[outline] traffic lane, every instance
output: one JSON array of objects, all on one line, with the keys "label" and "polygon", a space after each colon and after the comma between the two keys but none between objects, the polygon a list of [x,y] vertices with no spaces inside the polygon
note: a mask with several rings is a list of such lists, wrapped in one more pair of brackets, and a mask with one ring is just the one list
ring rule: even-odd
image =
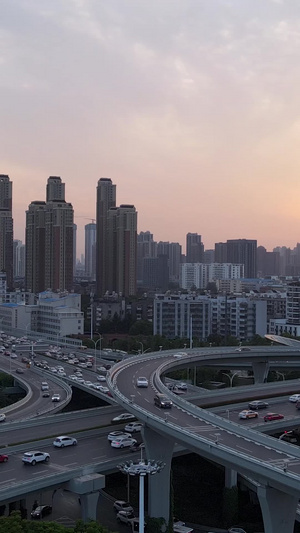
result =
[{"label": "traffic lane", "polygon": [[[92,410],[86,410],[84,418],[77,418],[57,420],[55,415],[49,415],[45,416],[45,423],[42,425],[33,425],[19,429],[19,427],[14,428],[14,424],[2,423],[0,427],[0,448],[9,445],[16,444],[20,442],[32,441],[33,434],[38,439],[49,437],[50,435],[67,434],[81,431],[103,426],[107,426],[108,432],[112,430],[123,428],[124,424],[120,426],[112,423],[112,418],[125,411],[119,407],[115,408],[103,407]],[[109,409],[109,412],[105,412],[105,409]]]},{"label": "traffic lane", "polygon": [[[206,422],[174,405],[168,412],[169,413],[166,418],[166,411],[154,407],[153,402],[153,389],[151,394],[148,387],[143,394],[135,396],[135,402],[145,408],[146,401],[148,402],[150,411],[165,420],[169,420],[180,427],[185,428],[190,432],[200,436],[215,445],[223,444],[229,447],[234,451],[247,455],[252,459],[253,457],[263,461],[273,466],[277,466],[283,469],[287,460],[290,468],[289,469],[299,476],[300,472],[300,461],[298,457],[293,458],[289,452],[289,446],[286,453],[279,451],[274,447],[272,449],[272,441],[270,437],[270,446],[267,447],[256,443],[254,435],[249,434],[249,437],[244,437],[233,432],[218,426],[218,422],[217,417],[215,424]],[[132,377],[137,369],[134,365],[130,367],[125,367],[122,371],[118,373],[117,381],[119,390],[130,399],[130,391],[134,390],[132,386],[133,382]],[[151,379],[151,369],[153,373],[157,367],[157,361],[152,361],[152,368],[148,366],[148,374],[146,374],[147,368],[143,366],[137,370],[140,374]],[[181,444],[186,445],[182,439]],[[150,400],[152,394],[152,403]]]},{"label": "traffic lane", "polygon": [[[121,449],[112,448],[106,435],[97,437],[79,438],[77,446],[69,446],[62,448],[54,448],[54,446],[40,446],[38,442],[33,442],[21,452],[9,455],[9,449],[8,452],[9,460],[5,463],[0,463],[0,491],[3,491],[6,487],[32,479],[48,476],[84,466],[90,464],[98,464],[105,465],[105,461],[116,458],[122,462],[126,456],[127,459],[132,458],[132,454],[127,448]],[[50,453],[50,459],[48,463],[37,463],[35,466],[23,464],[22,459],[24,452],[37,450]]]},{"label": "traffic lane", "polygon": [[296,408],[295,403],[289,402],[288,397],[284,400],[279,398],[269,401],[268,399],[269,406],[266,408],[257,410],[258,417],[251,419],[239,419],[239,413],[243,410],[249,410],[248,403],[241,406],[240,404],[238,408],[232,406],[224,411],[224,407],[219,410],[215,408],[213,412],[217,415],[243,425],[245,423],[250,426],[256,425],[264,422],[264,416],[270,412],[282,414],[284,417],[284,421],[288,421],[295,420],[295,425],[300,424],[300,411]]},{"label": "traffic lane", "polygon": [[[26,365],[16,360],[12,360],[14,364],[11,369],[12,371],[11,375],[18,381],[18,377],[24,380],[31,387],[32,395],[23,406],[18,407],[15,411],[8,411],[6,416],[8,421],[13,421],[20,420],[24,418],[37,415],[40,410],[45,408],[45,398],[42,397],[41,384],[44,378],[41,376],[35,373],[30,369],[25,367]],[[59,393],[63,399],[66,397],[66,393],[64,389],[57,384],[53,382],[49,375],[49,386],[51,395],[55,392]],[[1,368],[5,372],[10,373],[10,367],[9,362],[1,359]],[[50,404],[48,401],[48,411],[54,409],[58,405],[53,405],[50,397]],[[16,368],[20,368],[25,372],[22,374],[16,374]],[[3,410],[5,413],[5,408]]]}]

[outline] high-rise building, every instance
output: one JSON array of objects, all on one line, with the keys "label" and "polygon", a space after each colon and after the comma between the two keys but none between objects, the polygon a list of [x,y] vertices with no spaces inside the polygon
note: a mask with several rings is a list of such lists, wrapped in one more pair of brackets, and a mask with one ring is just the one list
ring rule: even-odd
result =
[{"label": "high-rise building", "polygon": [[110,273],[110,267],[108,257],[108,249],[109,245],[108,236],[108,215],[109,209],[116,206],[116,185],[113,185],[111,178],[101,178],[98,180],[97,191],[96,218],[96,289],[99,297],[103,296],[108,289],[109,291],[108,282],[108,277]]},{"label": "high-rise building", "polygon": [[19,277],[23,278],[25,275],[25,245],[19,240],[14,240],[13,243],[13,256],[14,254],[13,261],[14,268],[13,272],[14,278],[18,278]]},{"label": "high-rise building", "polygon": [[12,183],[7,175],[0,174],[0,271],[6,272],[6,279],[8,291],[13,288],[13,229],[12,206]]},{"label": "high-rise building", "polygon": [[124,204],[119,207],[113,207],[109,209],[107,220],[108,239],[107,254],[109,269],[107,277],[107,292],[115,292],[123,296],[131,296],[136,294],[136,274],[137,252],[137,213],[134,206]]},{"label": "high-rise building", "polygon": [[189,263],[201,263],[203,262],[204,250],[204,246],[202,242],[201,241],[201,235],[198,235],[198,233],[188,233],[186,236],[186,262]]},{"label": "high-rise building", "polygon": [[31,203],[26,214],[26,265],[25,282],[27,290],[36,293],[49,289],[54,291],[73,290],[73,268],[74,214],[72,205],[64,200],[64,185],[58,177],[49,177],[47,185],[47,202],[37,201]]},{"label": "high-rise building", "polygon": [[77,226],[74,222],[73,227],[73,278],[75,277],[76,269],[76,263],[77,241]]},{"label": "high-rise building", "polygon": [[51,175],[48,179],[46,189],[46,202],[55,201],[65,200],[65,184],[63,183],[62,182],[60,177],[52,176]]},{"label": "high-rise building", "polygon": [[232,240],[227,240],[227,262],[230,263],[240,264],[244,264],[244,270],[245,278],[257,278],[257,240],[241,239],[234,239]]},{"label": "high-rise building", "polygon": [[140,232],[137,236],[137,282],[138,286],[144,286],[144,258],[157,258],[157,243],[153,239],[153,234],[149,231],[144,232]]},{"label": "high-rise building", "polygon": [[96,269],[96,265],[95,261],[96,257],[96,223],[90,223],[85,226],[85,274],[87,278],[91,281],[95,281]]}]

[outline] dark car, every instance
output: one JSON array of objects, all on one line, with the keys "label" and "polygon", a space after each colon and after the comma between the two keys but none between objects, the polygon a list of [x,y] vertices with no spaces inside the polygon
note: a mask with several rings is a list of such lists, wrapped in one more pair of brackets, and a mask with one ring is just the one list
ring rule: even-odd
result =
[{"label": "dark car", "polygon": [[284,415],[277,413],[266,413],[268,414],[264,416],[264,420],[265,422],[270,421],[283,419],[284,417]]},{"label": "dark car", "polygon": [[300,407],[300,401],[297,401],[296,403],[296,407],[299,411]]},{"label": "dark car", "polygon": [[43,517],[52,513],[52,506],[48,505],[39,505],[41,506],[37,506],[31,513],[31,518],[34,519],[42,519]]},{"label": "dark car", "polygon": [[4,454],[0,454],[0,463],[4,463],[8,461],[8,456]]},{"label": "dark car", "polygon": [[262,408],[266,408],[270,405],[266,402],[261,400],[252,400],[248,405],[249,409],[253,410],[264,409]]},{"label": "dark car", "polygon": [[157,393],[154,398],[154,404],[157,406],[161,408],[171,408],[173,404],[171,400],[165,395],[160,393]]},{"label": "dark car", "polygon": [[142,442],[140,443],[136,443],[131,446],[130,446],[129,450],[131,451],[129,452],[137,452],[143,450],[144,450],[145,446],[146,445]]}]

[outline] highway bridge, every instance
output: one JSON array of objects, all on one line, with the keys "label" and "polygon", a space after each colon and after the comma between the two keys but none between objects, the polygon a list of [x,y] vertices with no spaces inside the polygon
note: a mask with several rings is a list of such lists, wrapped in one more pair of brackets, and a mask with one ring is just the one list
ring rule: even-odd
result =
[{"label": "highway bridge", "polygon": [[[257,349],[250,353],[241,353],[228,348],[224,350],[203,349],[190,351],[178,358],[175,352],[161,352],[127,359],[113,367],[109,375],[108,384],[114,397],[121,406],[145,422],[144,437],[148,457],[166,462],[166,468],[159,474],[150,478],[149,512],[153,516],[163,516],[169,520],[169,476],[172,455],[175,443],[226,466],[227,483],[234,479],[236,471],[253,479],[258,485],[258,492],[263,514],[266,532],[291,532],[293,527],[299,493],[300,450],[281,441],[276,441],[252,428],[246,427],[193,404],[180,397],[173,395],[173,408],[168,414],[153,405],[154,391],[159,390],[171,394],[164,384],[164,375],[172,369],[181,367],[223,363],[236,369],[240,362],[256,365],[256,377],[258,384],[245,391],[246,398],[258,397],[269,388],[270,396],[274,394],[271,384],[261,384],[267,369],[275,361],[281,364],[292,359],[295,365],[300,352],[292,348]],[[106,448],[99,448],[102,434],[109,430],[91,426],[96,433],[88,435],[81,434],[78,448],[69,451],[61,450],[52,451],[50,465],[36,465],[33,478],[27,474],[28,468],[23,469],[20,459],[22,451],[29,449],[28,445],[14,444],[9,439],[3,442],[1,427],[0,432],[1,454],[5,449],[12,454],[9,463],[0,466],[2,475],[7,471],[8,476],[1,478],[0,487],[0,499],[5,502],[34,491],[67,484],[70,489],[82,495],[82,507],[84,517],[93,516],[98,490],[105,483],[101,476],[113,470],[121,459],[118,454],[113,454],[104,437]],[[51,437],[41,442],[35,443],[34,447],[51,446],[52,438],[60,433],[56,421],[61,415],[56,415],[48,425],[43,437],[37,425],[34,430],[36,438]],[[147,389],[136,389],[136,378],[139,374],[148,377],[152,386]],[[281,393],[299,392],[299,383],[281,382],[278,386],[288,388]],[[227,394],[236,394],[235,388],[217,391],[217,402],[223,403]],[[17,429],[24,439],[26,427],[22,426]],[[64,425],[64,433],[77,433]],[[8,450],[1,445],[10,443]],[[80,415],[74,422],[79,425]],[[206,396],[211,398],[214,393],[210,392]],[[107,407],[113,411],[117,407]],[[102,425],[99,411],[99,424]],[[14,424],[10,424],[12,432]]]}]

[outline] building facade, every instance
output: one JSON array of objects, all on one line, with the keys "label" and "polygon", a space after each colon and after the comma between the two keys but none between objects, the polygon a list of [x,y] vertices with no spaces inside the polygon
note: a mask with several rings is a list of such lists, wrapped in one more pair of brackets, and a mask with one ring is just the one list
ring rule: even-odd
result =
[{"label": "building facade", "polygon": [[110,272],[110,266],[108,254],[109,243],[108,230],[108,213],[110,209],[116,206],[116,185],[113,184],[111,178],[100,178],[98,182],[97,189],[96,218],[96,290],[99,297],[102,297],[109,289],[108,279]]},{"label": "building facade", "polygon": [[40,293],[47,289],[58,291],[64,290],[71,291],[73,287],[74,214],[72,205],[64,200],[64,185],[59,178],[50,177],[47,184],[46,201],[35,201],[30,204],[26,214],[26,265],[25,280],[26,290],[36,293]]},{"label": "building facade", "polygon": [[95,281],[96,277],[96,223],[90,223],[85,226],[85,276],[91,281]]},{"label": "building facade", "polygon": [[0,271],[4,271],[6,274],[7,286],[8,290],[13,290],[13,229],[12,206],[12,183],[8,175],[1,174],[0,177]]}]

